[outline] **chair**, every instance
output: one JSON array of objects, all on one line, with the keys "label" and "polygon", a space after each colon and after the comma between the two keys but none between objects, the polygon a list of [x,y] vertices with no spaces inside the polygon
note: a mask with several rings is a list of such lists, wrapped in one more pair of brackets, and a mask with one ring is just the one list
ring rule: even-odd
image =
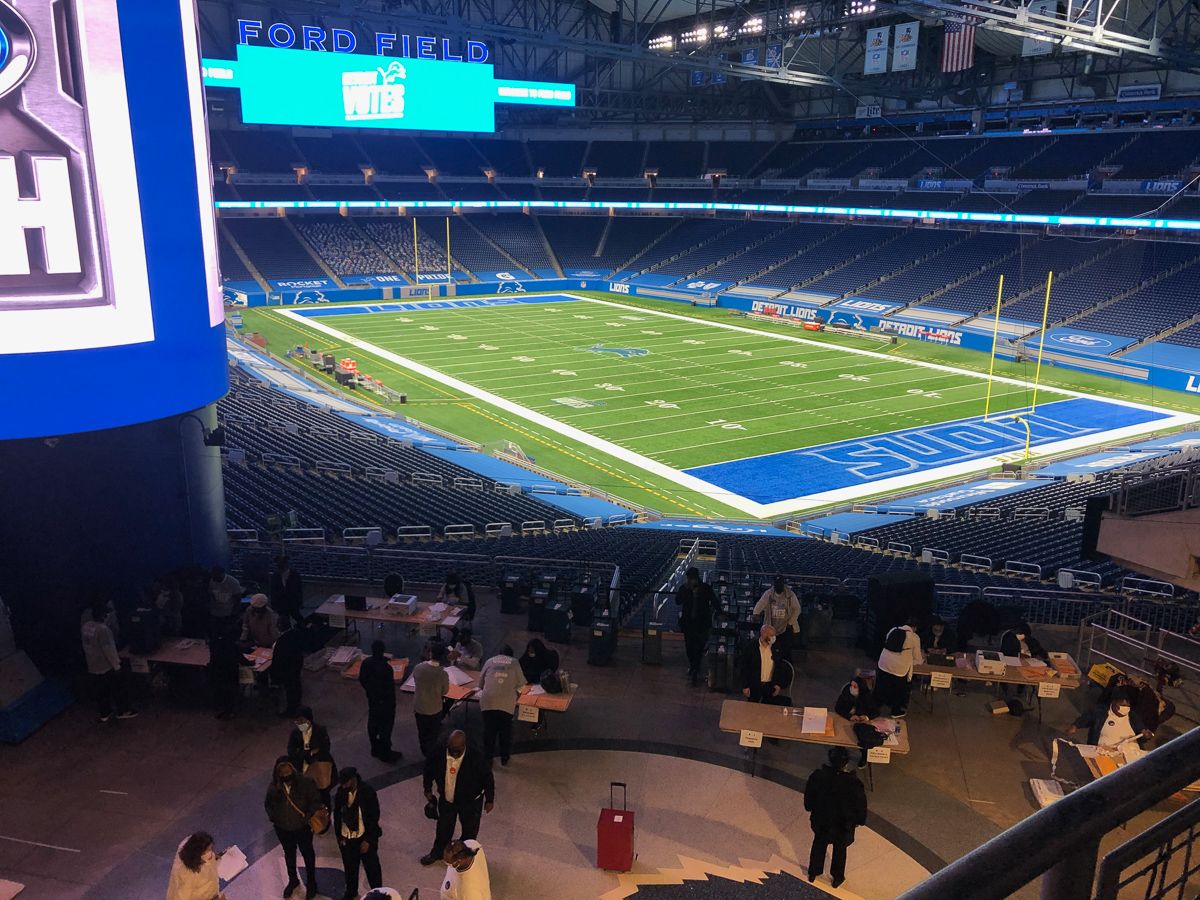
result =
[{"label": "chair", "polygon": [[393,572],[385,576],[383,583],[383,589],[385,596],[390,597],[404,592],[405,585],[403,576],[398,573]]}]

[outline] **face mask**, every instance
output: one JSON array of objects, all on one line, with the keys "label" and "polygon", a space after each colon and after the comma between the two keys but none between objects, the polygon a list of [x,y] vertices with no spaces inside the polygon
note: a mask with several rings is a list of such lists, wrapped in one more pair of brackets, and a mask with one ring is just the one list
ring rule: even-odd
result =
[{"label": "face mask", "polygon": [[1024,634],[1017,634],[1016,636],[1019,641],[1025,641],[1027,636]]},{"label": "face mask", "polygon": [[859,690],[857,686],[851,685],[849,692],[850,696],[855,697],[859,697]]},{"label": "face mask", "polygon": [[296,725],[301,732],[306,734],[311,731],[311,724],[305,723]]}]

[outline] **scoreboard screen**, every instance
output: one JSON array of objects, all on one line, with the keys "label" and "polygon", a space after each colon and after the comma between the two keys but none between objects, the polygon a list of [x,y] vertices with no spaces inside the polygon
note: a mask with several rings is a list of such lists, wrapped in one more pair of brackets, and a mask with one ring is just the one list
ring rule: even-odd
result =
[{"label": "scoreboard screen", "polygon": [[573,107],[576,100],[574,85],[497,79],[490,64],[439,59],[407,58],[304,50],[239,43],[235,60],[204,59],[204,85],[240,89],[243,121],[248,124],[395,129],[462,132],[494,132],[496,103]]},{"label": "scoreboard screen", "polygon": [[194,1],[147,4],[138,0],[0,0],[0,323],[0,439],[57,435],[145,422],[198,408],[218,398],[227,388],[220,284]]}]

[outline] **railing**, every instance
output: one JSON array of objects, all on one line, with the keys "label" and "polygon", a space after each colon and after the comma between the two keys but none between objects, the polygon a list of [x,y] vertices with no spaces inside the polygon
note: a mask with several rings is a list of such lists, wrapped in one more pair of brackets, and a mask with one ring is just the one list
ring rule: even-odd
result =
[{"label": "railing", "polygon": [[352,475],[352,467],[348,464],[340,462],[317,460],[314,464],[314,468],[319,472],[325,472],[342,475]]},{"label": "railing", "polygon": [[546,523],[542,520],[529,520],[521,523],[520,530],[522,534],[544,533],[546,530]]},{"label": "railing", "polygon": [[453,486],[458,489],[473,490],[482,492],[484,489],[484,483],[480,478],[466,477],[456,477],[453,481]]},{"label": "railing", "polygon": [[[1150,900],[1167,897],[1166,868],[1175,854],[1182,853],[1184,874],[1173,872],[1173,878],[1185,877],[1196,865],[1191,842],[1176,842],[1177,835],[1192,834],[1200,815],[1196,801],[1106,855],[1097,889],[1093,894],[1100,840],[1141,813],[1200,779],[1200,728],[1176,738],[1135,761],[1071,793],[983,844],[903,894],[901,900],[938,900],[970,896],[971,900],[1003,900],[1041,877],[1041,897],[1047,900],[1117,900],[1111,885],[1123,886],[1144,877],[1152,880],[1145,890],[1139,885],[1137,894]],[[1124,879],[1120,874],[1153,854],[1153,861]],[[1191,896],[1182,889],[1171,896]]]},{"label": "railing", "polygon": [[286,543],[325,543],[326,539],[324,529],[320,528],[289,528],[284,530],[282,540]]},{"label": "railing", "polygon": [[410,478],[412,485],[419,485],[436,486],[440,487],[444,485],[443,475],[430,473],[419,473],[413,472]]},{"label": "railing", "polygon": [[[1193,850],[1199,835],[1197,827],[1200,822],[1200,801],[1194,801],[1107,854],[1101,861],[1095,895],[1100,900],[1120,897],[1123,891],[1136,892],[1148,900],[1173,896],[1183,900],[1194,887],[1188,883],[1192,876],[1200,872],[1200,855]],[[1174,868],[1171,863],[1181,855],[1183,860],[1182,867]]]},{"label": "railing", "polygon": [[552,524],[554,532],[558,533],[566,531],[572,531],[576,530],[576,523],[574,519],[568,518],[564,518],[562,519],[555,519]]},{"label": "railing", "polygon": [[1043,507],[1020,507],[1013,510],[1013,519],[1050,519],[1050,512],[1049,508]]},{"label": "railing", "polygon": [[512,534],[513,529],[511,523],[505,522],[485,523],[484,535],[490,537],[499,536],[508,536]]},{"label": "railing", "polygon": [[345,528],[342,531],[343,542],[348,543],[381,544],[383,531],[382,526],[361,526]]},{"label": "railing", "polygon": [[424,526],[401,526],[397,528],[396,537],[401,540],[412,538],[426,539],[432,537],[432,530],[431,526],[426,525]]},{"label": "railing", "polygon": [[912,547],[910,544],[898,542],[888,542],[885,549],[890,552],[903,554],[911,557],[912,553]]},{"label": "railing", "polygon": [[449,538],[471,538],[475,536],[476,527],[472,524],[461,524],[457,525],[448,525],[443,528],[443,536]]},{"label": "railing", "polygon": [[992,559],[987,557],[966,553],[960,554],[959,563],[963,568],[981,571],[993,571],[994,567]]},{"label": "railing", "polygon": [[258,531],[255,529],[227,529],[226,532],[228,541],[236,543],[247,542],[258,542]]},{"label": "railing", "polygon": [[1172,598],[1175,594],[1175,587],[1171,584],[1151,579],[1140,578],[1135,576],[1127,576],[1122,579],[1121,586],[1121,591],[1147,596]]},{"label": "railing", "polygon": [[1069,575],[1073,583],[1098,589],[1102,587],[1102,580],[1099,574],[1092,572],[1063,568],[1058,570],[1058,574],[1060,581],[1060,586],[1062,586],[1062,576]]},{"label": "railing", "polygon": [[1021,561],[1011,560],[1004,563],[1003,574],[1012,576],[1031,577],[1041,579],[1042,575],[1042,569],[1041,565]]}]

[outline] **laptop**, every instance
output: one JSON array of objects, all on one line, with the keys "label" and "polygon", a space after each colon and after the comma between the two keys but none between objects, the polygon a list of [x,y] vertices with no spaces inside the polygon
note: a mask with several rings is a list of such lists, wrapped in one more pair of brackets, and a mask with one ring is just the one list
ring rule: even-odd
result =
[{"label": "laptop", "polygon": [[366,597],[359,595],[344,595],[345,609],[355,611],[365,611],[367,608]]},{"label": "laptop", "polygon": [[931,652],[926,655],[926,663],[933,666],[952,667],[956,666],[955,656],[945,653]]}]

